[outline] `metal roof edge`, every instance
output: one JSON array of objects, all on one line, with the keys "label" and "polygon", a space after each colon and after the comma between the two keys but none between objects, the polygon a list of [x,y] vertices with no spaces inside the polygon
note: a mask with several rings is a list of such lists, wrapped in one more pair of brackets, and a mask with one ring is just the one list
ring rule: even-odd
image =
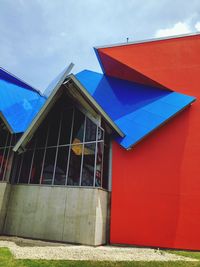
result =
[{"label": "metal roof edge", "polygon": [[37,127],[37,126],[41,119],[42,121],[42,116],[44,112],[50,104],[51,104],[52,100],[58,92],[61,86],[66,79],[69,72],[74,65],[73,63],[70,63],[69,67],[67,68],[59,82],[58,82],[52,92],[48,98],[45,103],[40,110],[31,123],[28,128],[21,137],[16,144],[13,149],[14,152],[17,152],[22,145],[31,137],[31,134],[35,127]]},{"label": "metal roof edge", "polygon": [[163,41],[172,39],[188,37],[197,36],[199,35],[200,37],[200,32],[193,32],[195,33],[183,34],[177,35],[173,35],[169,36],[156,38],[144,39],[131,42],[118,43],[114,44],[98,46],[92,47],[97,50],[99,49],[108,48],[109,48],[121,46],[125,46],[137,44],[147,43],[152,42]]},{"label": "metal roof edge", "polygon": [[133,148],[144,139],[157,130],[166,124],[172,119],[182,112],[183,111],[190,107],[196,100],[195,96],[194,99],[189,103],[185,106],[170,117],[165,121],[159,125],[154,129],[148,133],[140,139],[135,143],[126,148],[126,150],[131,150]]},{"label": "metal roof edge", "polygon": [[94,48],[95,54],[96,56],[99,64],[101,68],[103,73],[105,74],[105,70],[102,62],[100,58],[99,52],[97,51],[99,50],[94,47],[93,50]]},{"label": "metal roof edge", "polygon": [[32,86],[20,78],[8,71],[2,67],[0,67],[0,69],[9,75],[16,79],[22,83],[23,83],[35,92],[36,92],[41,96],[42,96],[42,92],[41,94],[40,90],[37,89]]},{"label": "metal roof edge", "polygon": [[5,117],[2,111],[0,111],[0,117],[8,129],[11,134],[15,133],[14,132],[12,128]]}]

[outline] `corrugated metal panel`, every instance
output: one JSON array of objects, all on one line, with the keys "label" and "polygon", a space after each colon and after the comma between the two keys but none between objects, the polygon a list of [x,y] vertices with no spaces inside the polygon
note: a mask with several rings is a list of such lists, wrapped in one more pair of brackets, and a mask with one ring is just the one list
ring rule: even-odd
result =
[{"label": "corrugated metal panel", "polygon": [[139,84],[119,79],[109,77],[105,75],[86,70],[77,74],[76,77],[81,83],[116,124],[126,135],[124,138],[117,138],[116,141],[121,144],[124,148],[128,149],[138,142],[151,132],[157,128],[183,109],[195,100],[195,98],[190,96],[174,92],[170,90],[161,90],[158,88]]},{"label": "corrugated metal panel", "polygon": [[42,97],[36,90],[25,83],[5,71],[0,68],[0,110],[10,127],[14,133],[24,132],[42,106],[46,102],[46,98]]}]

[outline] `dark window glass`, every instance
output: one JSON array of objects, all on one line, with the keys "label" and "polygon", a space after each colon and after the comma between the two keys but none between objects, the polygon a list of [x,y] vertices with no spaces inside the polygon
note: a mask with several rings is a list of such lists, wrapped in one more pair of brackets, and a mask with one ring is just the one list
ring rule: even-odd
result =
[{"label": "dark window glass", "polygon": [[83,142],[84,127],[84,123],[85,117],[79,110],[75,110],[74,121],[73,133],[72,144],[80,143]]},{"label": "dark window glass", "polygon": [[103,161],[102,163],[103,157],[103,142],[99,142],[98,144],[97,142],[97,152],[96,167],[96,171],[95,186],[100,187],[101,187],[102,183],[101,181],[102,173]]},{"label": "dark window glass", "polygon": [[34,155],[32,167],[30,177],[30,183],[33,184],[38,184],[40,183],[40,179],[42,167],[43,160],[44,154],[44,149],[36,149]]},{"label": "dark window glass", "polygon": [[45,150],[47,151],[46,152],[45,159],[43,171],[41,179],[41,183],[44,184],[52,184],[53,175],[54,169],[55,160],[56,148],[49,148]]},{"label": "dark window glass", "polygon": [[23,156],[25,154],[15,154],[13,166],[12,171],[12,178],[14,182],[14,183],[18,183],[18,179],[20,176],[20,170],[22,166],[22,162]]},{"label": "dark window glass", "polygon": [[21,134],[14,134],[12,138],[12,140],[11,145],[14,146],[17,142],[21,136]]},{"label": "dark window glass", "polygon": [[3,159],[1,170],[1,179],[4,180],[5,173],[7,172],[7,168],[8,162],[7,163],[8,159],[8,156],[9,148],[5,148],[4,150]]},{"label": "dark window glass", "polygon": [[55,174],[54,184],[57,185],[65,185],[66,177],[67,166],[68,160],[69,147],[61,147],[59,148],[58,149],[57,160]]},{"label": "dark window glass", "polygon": [[81,144],[79,145],[73,145],[71,148],[70,158],[69,165],[69,171],[68,175],[67,184],[70,185],[78,186],[80,182],[80,171],[81,165],[82,153],[83,145]]},{"label": "dark window glass", "polygon": [[12,165],[13,152],[11,147],[6,149],[7,151],[6,163],[5,165],[4,172],[3,176],[4,176],[3,178],[6,182],[7,180],[8,182],[11,171]]},{"label": "dark window glass", "polygon": [[65,144],[69,144],[70,140],[71,131],[72,123],[72,118],[73,110],[71,109],[67,109],[63,112],[62,123],[60,136],[60,140],[59,144],[61,145]]},{"label": "dark window glass", "polygon": [[31,163],[32,162],[33,150],[30,150],[25,152],[23,158],[23,162],[21,170],[19,179],[19,183],[28,183],[30,171]]},{"label": "dark window glass", "polygon": [[94,143],[90,143],[92,144],[85,144],[84,147],[84,151],[83,155],[84,155],[83,161],[82,176],[82,180],[81,185],[84,186],[93,186],[94,180],[94,174],[95,158],[95,154],[96,144]]},{"label": "dark window glass", "polygon": [[1,119],[0,121],[0,147],[5,147],[6,145],[7,138],[9,134],[8,131],[7,131],[5,126],[3,122],[2,121]]},{"label": "dark window glass", "polygon": [[94,141],[96,140],[96,135],[97,127],[90,119],[86,118],[86,129],[85,138],[85,142]]},{"label": "dark window glass", "polygon": [[55,110],[51,112],[49,116],[50,120],[49,126],[49,130],[47,146],[56,146],[58,141],[58,137],[60,121],[61,117],[59,112]]},{"label": "dark window glass", "polygon": [[[37,148],[41,147],[45,147],[46,142],[47,138],[48,128],[48,123],[46,119],[42,122],[42,123],[38,129],[35,134],[36,139],[37,137],[37,142],[36,146]],[[34,139],[32,142],[32,146],[34,146]]]}]

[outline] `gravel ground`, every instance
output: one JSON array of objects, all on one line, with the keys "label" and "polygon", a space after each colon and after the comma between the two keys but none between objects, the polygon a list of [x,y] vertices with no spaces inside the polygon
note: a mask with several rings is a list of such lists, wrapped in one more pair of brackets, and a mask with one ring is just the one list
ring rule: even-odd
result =
[{"label": "gravel ground", "polygon": [[74,245],[59,243],[47,242],[36,240],[26,239],[14,237],[6,237],[0,236],[0,247],[8,247],[11,251],[15,258],[20,259],[36,259],[59,260],[84,260],[107,261],[196,261],[195,259],[191,259],[186,257],[176,255],[153,249],[145,248],[126,247],[106,246],[93,247],[89,246],[78,245]]}]

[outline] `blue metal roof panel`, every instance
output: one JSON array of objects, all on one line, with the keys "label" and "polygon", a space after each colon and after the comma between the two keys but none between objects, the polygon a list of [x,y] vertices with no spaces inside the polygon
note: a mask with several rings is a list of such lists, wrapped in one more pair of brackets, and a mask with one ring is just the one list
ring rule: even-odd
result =
[{"label": "blue metal roof panel", "polygon": [[4,117],[7,121],[14,133],[24,132],[42,106],[47,99],[43,97],[35,90],[31,90],[28,85],[7,73],[6,71],[4,74],[2,68],[0,71],[0,111],[3,113]]},{"label": "blue metal roof panel", "polygon": [[135,83],[110,77],[102,74],[86,70],[76,74],[76,77],[80,82],[116,124],[126,135],[124,138],[116,138],[116,141],[120,143],[124,148],[128,149],[142,139],[152,131],[157,128],[195,100],[195,98],[190,96],[174,92],[170,90],[161,90],[158,88],[142,85]]}]

